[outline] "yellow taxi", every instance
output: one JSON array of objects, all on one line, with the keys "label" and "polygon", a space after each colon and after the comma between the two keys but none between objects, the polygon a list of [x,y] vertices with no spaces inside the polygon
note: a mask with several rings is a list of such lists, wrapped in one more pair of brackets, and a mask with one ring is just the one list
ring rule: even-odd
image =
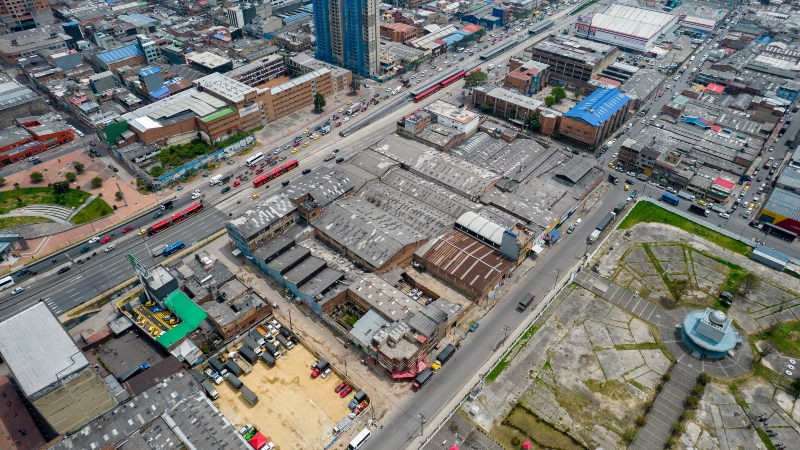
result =
[{"label": "yellow taxi", "polygon": [[255,200],[259,198],[260,196],[260,194],[254,194],[253,196],[252,194],[252,199]]},{"label": "yellow taxi", "polygon": [[352,100],[348,100],[347,103],[348,105],[352,105],[353,101]]},{"label": "yellow taxi", "polygon": [[340,108],[338,112],[341,113],[344,111],[344,108]]},{"label": "yellow taxi", "polygon": [[142,236],[146,234],[147,233],[146,229],[140,229],[138,233],[137,234],[138,236]]},{"label": "yellow taxi", "polygon": [[609,167],[613,169],[617,168],[616,167],[613,163],[609,163],[608,166]]},{"label": "yellow taxi", "polygon": [[313,137],[313,140],[319,140],[321,136],[319,135],[317,135]]},{"label": "yellow taxi", "polygon": [[754,208],[756,207],[756,203],[755,202],[751,202],[749,205],[749,208]]},{"label": "yellow taxi", "polygon": [[750,185],[749,187],[749,185],[745,185],[743,189],[745,191],[749,190]]},{"label": "yellow taxi", "polygon": [[705,207],[707,206],[707,203],[706,202],[702,200],[698,200],[697,203],[699,205]]},{"label": "yellow taxi", "polygon": [[446,93],[447,94],[451,94],[451,90],[447,90]]},{"label": "yellow taxi", "polygon": [[629,190],[629,185],[627,184],[624,185],[624,190],[627,191]]},{"label": "yellow taxi", "polygon": [[298,152],[298,148],[296,147],[292,149],[292,154],[296,154]]},{"label": "yellow taxi", "polygon": [[305,142],[302,147],[305,148],[309,146],[310,144],[309,142]]},{"label": "yellow taxi", "polygon": [[304,134],[306,134],[310,133],[310,129],[308,128],[304,130],[303,133]]}]

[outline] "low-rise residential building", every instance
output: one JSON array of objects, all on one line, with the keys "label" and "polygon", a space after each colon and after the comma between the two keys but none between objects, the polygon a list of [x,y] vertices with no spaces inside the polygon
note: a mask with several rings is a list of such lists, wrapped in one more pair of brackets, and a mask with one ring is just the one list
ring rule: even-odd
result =
[{"label": "low-rise residential building", "polygon": [[58,121],[50,121],[40,117],[27,117],[18,119],[17,125],[0,130],[0,167],[26,159],[73,140],[75,136],[68,124]]},{"label": "low-rise residential building", "polygon": [[380,36],[383,38],[388,39],[394,42],[405,43],[420,36],[420,31],[418,27],[401,23],[388,23],[382,22],[380,25]]}]

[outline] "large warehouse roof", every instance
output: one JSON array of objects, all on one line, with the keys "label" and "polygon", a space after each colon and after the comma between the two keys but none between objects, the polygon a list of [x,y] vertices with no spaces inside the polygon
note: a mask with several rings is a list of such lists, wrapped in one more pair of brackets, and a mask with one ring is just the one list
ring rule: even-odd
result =
[{"label": "large warehouse roof", "polygon": [[625,107],[631,98],[617,89],[607,89],[601,88],[592,93],[577,105],[564,114],[564,117],[569,117],[574,119],[581,120],[594,127],[599,127],[612,116],[621,108]]},{"label": "large warehouse roof", "polygon": [[610,31],[644,39],[649,39],[659,32],[668,24],[675,19],[675,15],[617,4],[614,4],[604,13],[595,14],[592,18],[592,27]]}]

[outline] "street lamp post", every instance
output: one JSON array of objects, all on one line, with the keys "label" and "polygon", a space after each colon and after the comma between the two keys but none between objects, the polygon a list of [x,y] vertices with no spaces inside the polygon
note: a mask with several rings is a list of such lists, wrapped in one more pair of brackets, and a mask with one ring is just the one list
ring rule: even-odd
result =
[{"label": "street lamp post", "polygon": [[420,420],[421,432],[421,437],[424,437],[424,425],[427,421],[427,418],[421,413],[419,413],[418,416]]},{"label": "street lamp post", "polygon": [[557,285],[558,281],[559,277],[560,279],[560,274],[561,270],[557,268],[555,270],[556,274],[557,272],[556,278],[554,284],[554,288],[552,289],[555,289]]}]

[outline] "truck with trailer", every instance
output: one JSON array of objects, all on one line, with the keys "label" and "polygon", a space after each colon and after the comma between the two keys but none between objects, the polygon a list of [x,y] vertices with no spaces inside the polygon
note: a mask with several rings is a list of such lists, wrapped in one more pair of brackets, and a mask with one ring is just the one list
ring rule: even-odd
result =
[{"label": "truck with trailer", "polygon": [[609,212],[590,235],[587,239],[589,244],[593,244],[602,233],[607,228],[613,223],[617,216],[616,212]]},{"label": "truck with trailer", "polygon": [[455,348],[452,344],[448,344],[437,356],[435,361],[432,365],[434,370],[438,370],[442,366],[452,357],[455,352]]},{"label": "truck with trailer", "polygon": [[220,174],[213,177],[209,180],[209,186],[213,186],[218,184],[220,185],[224,183],[222,183],[223,175]]},{"label": "truck with trailer", "polygon": [[252,406],[256,406],[259,400],[257,395],[245,385],[242,385],[239,390],[242,395]]},{"label": "truck with trailer", "polygon": [[352,115],[354,112],[361,111],[362,107],[362,106],[360,102],[356,102],[350,106],[345,112],[345,114],[350,115]]},{"label": "truck with trailer", "polygon": [[227,381],[235,388],[237,389],[241,389],[244,385],[239,379],[237,376],[232,373],[228,373],[226,376]]},{"label": "truck with trailer", "polygon": [[702,215],[706,217],[710,216],[709,215],[709,211],[705,208],[693,203],[694,204],[690,204],[688,211],[695,214]]},{"label": "truck with trailer", "polygon": [[694,201],[695,197],[694,195],[689,192],[685,190],[679,190],[678,195],[678,197],[682,198],[689,201]]},{"label": "truck with trailer", "polygon": [[679,198],[669,193],[663,193],[660,199],[660,200],[673,205],[676,206],[680,205],[679,204]]},{"label": "truck with trailer", "polygon": [[432,368],[428,367],[418,374],[414,381],[412,385],[412,390],[415,392],[419,391],[432,377],[434,373]]},{"label": "truck with trailer", "polygon": [[727,211],[726,210],[723,205],[717,204],[713,204],[710,209],[718,213],[724,213]]}]

